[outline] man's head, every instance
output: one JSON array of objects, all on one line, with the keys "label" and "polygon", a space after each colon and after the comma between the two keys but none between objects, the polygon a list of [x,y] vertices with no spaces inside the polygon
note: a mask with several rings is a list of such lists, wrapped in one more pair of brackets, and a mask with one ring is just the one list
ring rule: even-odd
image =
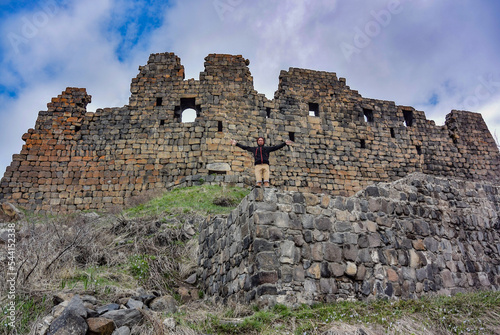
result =
[{"label": "man's head", "polygon": [[263,146],[265,142],[264,138],[263,137],[259,137],[257,140],[257,144],[260,146]]}]

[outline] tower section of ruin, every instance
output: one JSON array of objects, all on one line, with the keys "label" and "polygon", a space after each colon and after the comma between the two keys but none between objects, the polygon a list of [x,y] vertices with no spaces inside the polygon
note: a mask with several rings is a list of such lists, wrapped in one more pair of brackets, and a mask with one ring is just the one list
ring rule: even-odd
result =
[{"label": "tower section of ruin", "polygon": [[272,153],[271,159],[271,184],[284,190],[328,193],[334,195],[349,196],[372,183],[399,179],[414,172],[499,183],[500,179],[500,153],[480,114],[461,111],[451,111],[444,126],[437,126],[420,111],[388,101],[364,98],[334,73],[294,68],[280,72],[278,89],[271,101],[254,89],[248,60],[240,55],[209,54],[205,59],[205,67],[198,80],[184,78],[184,68],[179,57],[172,53],[151,54],[146,65],[140,66],[138,75],[132,79],[129,104],[122,107],[101,108],[92,113],[85,111],[90,98],[85,89],[69,88],[49,103],[46,111],[40,112],[35,127],[22,136],[26,143],[19,154],[15,155],[0,184],[0,200],[8,200],[28,209],[42,212],[105,209],[127,205],[127,200],[151,191],[163,191],[177,185],[187,186],[203,182],[232,184],[242,186],[254,184],[252,155],[230,144],[231,139],[252,146],[259,135],[265,137],[267,145],[276,145],[288,139],[295,141],[293,145]]}]

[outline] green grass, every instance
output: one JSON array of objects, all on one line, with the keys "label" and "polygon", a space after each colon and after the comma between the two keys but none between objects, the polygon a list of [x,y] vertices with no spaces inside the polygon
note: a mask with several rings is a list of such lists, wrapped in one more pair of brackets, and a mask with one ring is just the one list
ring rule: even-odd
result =
[{"label": "green grass", "polygon": [[149,275],[149,266],[148,259],[154,260],[156,256],[144,255],[136,255],[129,256],[130,263],[129,268],[130,273],[140,282],[145,280]]},{"label": "green grass", "polygon": [[[135,279],[140,279],[140,275],[145,271],[143,268],[143,264],[138,257],[130,256],[130,264],[124,265],[117,265],[113,267],[103,266],[90,266],[84,269],[78,269],[70,276],[61,279],[59,287],[60,290],[72,290],[79,287],[85,291],[92,291],[96,294],[101,294],[106,295],[109,291],[111,287],[118,287],[133,288],[129,285],[137,284],[134,282],[130,282],[131,276]],[[130,276],[126,274],[130,272]]]},{"label": "green grass", "polygon": [[38,318],[45,316],[50,309],[51,304],[50,300],[45,295],[38,297],[32,296],[30,297],[23,294],[18,294],[15,299],[15,321],[14,323],[15,327],[11,327],[12,323],[12,320],[7,318],[8,314],[7,306],[2,309],[2,314],[0,318],[1,327],[0,334],[29,334],[32,323]]},{"label": "green grass", "polygon": [[[145,203],[126,210],[125,213],[131,217],[140,217],[165,213],[169,214],[188,213],[192,213],[201,215],[220,214],[227,214],[238,205],[241,200],[249,193],[248,189],[236,187],[226,187],[211,185],[204,185],[200,186],[177,188],[165,193],[160,197],[151,200]],[[231,206],[222,206],[214,204],[219,199],[225,199],[230,200]]]},{"label": "green grass", "polygon": [[415,334],[425,334],[428,329],[444,334],[492,334],[500,328],[500,292],[479,292],[477,293],[458,294],[454,296],[426,297],[415,300],[406,300],[394,301],[380,300],[369,302],[362,302],[358,301],[350,302],[345,301],[331,304],[320,304],[312,306],[304,305],[296,309],[292,309],[283,305],[277,305],[269,309],[257,311],[252,315],[245,318],[242,322],[231,324],[224,322],[218,317],[210,315],[207,321],[206,327],[203,331],[216,334],[273,334],[277,333],[288,334],[320,334],[328,330],[332,323],[343,323],[372,329],[376,328],[387,333],[406,333],[402,325],[410,320],[412,325],[418,325],[419,329]]}]

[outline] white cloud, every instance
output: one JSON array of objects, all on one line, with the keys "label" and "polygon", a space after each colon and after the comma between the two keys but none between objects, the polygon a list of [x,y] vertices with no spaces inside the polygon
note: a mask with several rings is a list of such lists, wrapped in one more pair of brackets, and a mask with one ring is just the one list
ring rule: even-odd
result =
[{"label": "white cloud", "polygon": [[476,111],[481,114],[487,125],[489,130],[494,137],[498,145],[500,146],[500,96],[497,96],[495,100],[493,100],[488,104],[484,106]]},{"label": "white cloud", "polygon": [[[101,26],[111,15],[110,1],[73,2],[70,7],[58,7],[48,23],[39,26],[33,35],[24,35],[29,37],[15,48],[7,41],[3,40],[5,51],[1,75],[6,74],[2,79],[2,85],[18,88],[18,96],[14,99],[3,98],[2,108],[0,110],[0,175],[4,173],[6,165],[10,164],[12,154],[19,153],[22,145],[21,136],[29,128],[33,128],[39,110],[46,110],[46,104],[54,97],[58,95],[68,87],[86,87],[88,94],[92,95],[92,102],[88,107],[89,111],[101,107],[121,106],[128,103],[130,81],[137,71],[137,64],[129,65],[118,62],[114,52],[117,42],[110,40],[102,33]],[[33,20],[42,10],[38,7],[29,13],[25,12],[15,15],[2,25],[2,31],[23,35],[23,25]]]},{"label": "white cloud", "polygon": [[30,128],[34,128],[36,119],[39,111],[46,110],[46,105],[50,100],[53,95],[54,90],[58,89],[57,85],[40,86],[33,87],[33,88],[20,96],[18,100],[0,99],[3,113],[0,113],[0,123],[1,127],[0,138],[0,165],[2,168],[1,175],[5,170],[6,166],[10,165],[12,159],[12,155],[20,152],[23,144],[21,137]]}]

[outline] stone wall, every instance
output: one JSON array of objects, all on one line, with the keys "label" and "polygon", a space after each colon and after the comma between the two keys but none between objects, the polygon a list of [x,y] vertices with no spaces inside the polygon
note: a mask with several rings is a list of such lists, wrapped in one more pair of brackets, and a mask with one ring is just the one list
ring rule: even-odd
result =
[{"label": "stone wall", "polygon": [[449,294],[477,289],[500,290],[500,187],[484,182],[461,181],[416,173],[395,182],[373,184],[350,197],[256,188],[227,218],[217,217],[206,221],[200,232],[199,278],[207,296],[222,300],[255,301],[264,304],[284,303],[290,305],[303,303],[328,302],[340,299],[413,298],[432,293]]},{"label": "stone wall", "polygon": [[[86,107],[91,98],[83,88],[69,88],[47,105],[48,109],[39,113],[35,127],[23,135],[24,145],[20,153],[15,155],[0,183],[0,198],[39,212],[107,209],[124,205],[128,199],[150,191],[161,191],[177,185],[191,185],[200,181],[240,185],[253,185],[253,161],[249,153],[230,145],[231,138],[248,145],[254,145],[257,136],[264,136],[270,146],[290,138],[295,141],[294,145],[273,153],[271,161],[272,184],[282,190],[316,192],[348,196],[374,182],[395,180],[414,172],[496,182],[500,180],[500,153],[480,114],[452,110],[443,127],[426,120],[423,112],[387,101],[364,98],[346,85],[346,81],[332,73],[293,68],[280,72],[278,88],[272,101],[255,91],[247,60],[240,56],[212,54],[205,58],[205,69],[198,80],[184,78],[184,69],[178,57],[171,53],[151,54],[146,66],[139,66],[139,74],[132,80],[129,104],[122,107],[102,108],[93,113],[87,112]],[[181,122],[185,109],[193,109],[197,115],[195,122]]]}]

